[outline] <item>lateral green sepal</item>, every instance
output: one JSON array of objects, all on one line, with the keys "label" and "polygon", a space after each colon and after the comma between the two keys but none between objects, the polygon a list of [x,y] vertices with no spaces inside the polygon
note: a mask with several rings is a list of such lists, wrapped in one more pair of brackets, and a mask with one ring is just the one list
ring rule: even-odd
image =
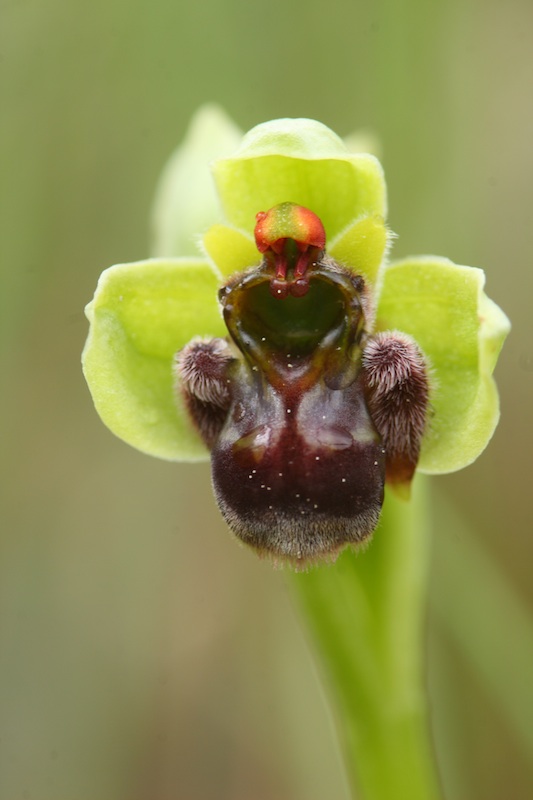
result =
[{"label": "lateral green sepal", "polygon": [[483,292],[485,276],[482,270],[453,264],[450,260],[429,256],[424,256],[391,263],[386,267],[378,307],[378,329],[383,330],[400,330],[413,336],[427,357],[432,375],[431,411],[418,468],[425,473],[444,473],[458,470],[474,461],[488,444],[499,418],[499,402],[497,389],[492,374],[499,352],[510,327],[507,317]]},{"label": "lateral green sepal", "polygon": [[154,259],[114,266],[102,272],[94,298],[85,309],[91,328],[82,359],[84,372],[97,410],[103,421],[116,435],[139,450],[164,459],[193,461],[207,459],[208,453],[192,426],[181,399],[174,386],[173,361],[175,353],[194,336],[224,336],[225,328],[218,309],[217,298],[218,276],[205,261],[184,258],[173,260]]}]

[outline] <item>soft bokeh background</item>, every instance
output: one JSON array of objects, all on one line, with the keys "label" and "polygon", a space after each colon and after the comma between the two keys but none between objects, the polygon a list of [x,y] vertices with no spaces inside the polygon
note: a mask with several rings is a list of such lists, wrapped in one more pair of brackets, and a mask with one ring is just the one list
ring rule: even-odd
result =
[{"label": "soft bokeh background", "polygon": [[[486,269],[489,293],[514,321],[497,373],[502,398],[503,420],[487,452],[467,471],[435,480],[435,541],[428,629],[431,706],[441,769],[450,800],[527,800],[533,793],[532,739],[505,708],[497,684],[516,688],[515,706],[533,724],[533,664],[522,659],[506,604],[488,608],[484,623],[458,635],[446,609],[484,607],[488,584],[465,554],[479,547],[501,573],[502,592],[518,615],[533,612],[532,464],[533,348],[531,255],[533,242],[533,7],[530,0],[407,0],[245,3],[237,0],[208,0],[204,3],[38,0],[3,0],[0,50],[2,77],[2,290],[2,523],[0,551],[0,792],[1,800],[317,800],[347,797],[331,721],[307,644],[281,575],[235,545],[219,517],[210,493],[208,466],[171,465],[142,456],[111,436],[96,416],[78,364],[88,325],[82,313],[103,267],[148,255],[148,213],[160,168],[183,135],[192,112],[204,101],[219,101],[244,129],[274,116],[317,117],[343,135],[364,126],[380,136],[390,195],[390,224],[399,235],[394,254],[433,253]],[[491,687],[482,664],[491,666],[496,646],[502,679]]]}]

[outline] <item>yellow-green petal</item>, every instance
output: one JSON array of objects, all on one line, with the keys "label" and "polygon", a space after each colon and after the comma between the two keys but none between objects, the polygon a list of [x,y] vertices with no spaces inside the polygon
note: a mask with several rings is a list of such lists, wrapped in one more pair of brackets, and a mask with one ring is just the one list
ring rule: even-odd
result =
[{"label": "yellow-green petal", "polygon": [[211,227],[203,238],[203,249],[223,276],[229,276],[261,262],[261,256],[258,251],[254,240],[252,236],[226,225],[218,224]]},{"label": "yellow-green petal", "polygon": [[91,327],[83,355],[83,369],[97,410],[104,423],[125,442],[148,454],[171,460],[201,460],[208,457],[207,451],[192,427],[182,403],[176,395],[172,370],[174,354],[193,337],[198,335],[215,336],[224,335],[225,329],[218,310],[217,297],[218,278],[207,262],[191,259],[167,260],[153,259],[134,263],[113,266],[102,273],[94,298],[85,310]]},{"label": "yellow-green petal", "polygon": [[362,274],[370,284],[375,285],[378,280],[378,275],[387,249],[388,233],[382,217],[378,215],[372,215],[355,220],[330,243],[328,251],[332,257],[346,266]]},{"label": "yellow-green petal", "polygon": [[458,470],[474,461],[489,442],[499,418],[499,403],[497,389],[491,376],[499,353],[510,326],[507,316],[483,292],[485,277],[482,270],[453,264],[447,260],[429,256],[409,259],[391,264],[385,269],[383,285],[378,307],[378,329],[399,329],[413,336],[428,358],[432,371],[433,388],[431,398],[432,410],[418,468],[427,473],[444,473]]},{"label": "yellow-green petal", "polygon": [[248,231],[253,231],[256,212],[268,210],[275,205],[286,202],[296,203],[312,210],[322,220],[329,240],[333,238],[357,217],[372,213],[386,217],[386,192],[382,168],[378,160],[372,155],[350,153],[341,139],[328,128],[317,121],[305,119],[279,119],[259,125],[245,135],[240,148],[234,156],[216,161],[213,166],[214,176],[227,220],[236,227]]}]

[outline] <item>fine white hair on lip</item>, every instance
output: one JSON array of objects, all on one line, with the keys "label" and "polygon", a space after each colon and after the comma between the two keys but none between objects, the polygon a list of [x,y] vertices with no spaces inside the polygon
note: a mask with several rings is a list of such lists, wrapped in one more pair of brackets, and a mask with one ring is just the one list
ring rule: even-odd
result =
[{"label": "fine white hair on lip", "polygon": [[225,376],[225,367],[233,357],[230,349],[226,341],[218,338],[212,339],[205,339],[197,338],[188,343],[175,357],[175,372],[187,391],[203,402],[221,406],[226,405],[228,392]]},{"label": "fine white hair on lip", "polygon": [[371,337],[365,347],[363,359],[367,375],[367,380],[369,387],[375,388],[382,393],[390,391],[399,383],[412,376],[416,375],[419,365],[421,355],[419,347],[411,337],[403,332],[395,331],[378,333]]},{"label": "fine white hair on lip", "polygon": [[397,331],[386,331],[372,336],[366,344],[363,355],[363,367],[369,395],[368,400],[373,419],[382,437],[388,456],[399,456],[410,461],[414,469],[418,458],[422,437],[426,428],[429,391],[428,371],[425,359],[417,343],[407,334]]}]

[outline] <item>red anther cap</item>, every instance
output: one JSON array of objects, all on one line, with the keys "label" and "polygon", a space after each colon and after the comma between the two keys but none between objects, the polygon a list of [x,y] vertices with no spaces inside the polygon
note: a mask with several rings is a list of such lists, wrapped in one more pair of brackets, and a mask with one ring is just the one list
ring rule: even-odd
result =
[{"label": "red anther cap", "polygon": [[270,250],[278,254],[282,252],[287,239],[295,240],[299,249],[302,253],[310,247],[317,247],[324,250],[326,238],[324,227],[319,217],[309,209],[290,202],[286,202],[272,207],[269,211],[257,213],[254,233],[257,248],[262,253]]}]

